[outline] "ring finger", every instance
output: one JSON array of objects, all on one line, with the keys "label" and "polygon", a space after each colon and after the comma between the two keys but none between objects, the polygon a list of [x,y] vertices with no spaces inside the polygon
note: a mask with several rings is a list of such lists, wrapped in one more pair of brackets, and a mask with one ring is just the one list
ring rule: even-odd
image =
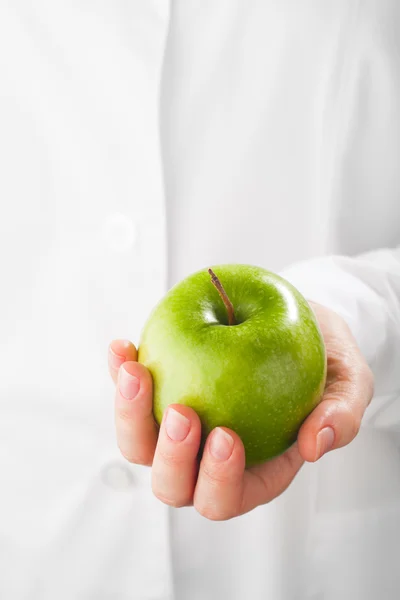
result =
[{"label": "ring finger", "polygon": [[180,405],[170,405],[165,412],[161,425],[152,470],[152,485],[153,491],[157,498],[169,505],[176,507],[186,506],[192,504],[195,484],[198,470],[197,457],[200,445],[201,427],[199,418],[195,411],[188,407]]}]

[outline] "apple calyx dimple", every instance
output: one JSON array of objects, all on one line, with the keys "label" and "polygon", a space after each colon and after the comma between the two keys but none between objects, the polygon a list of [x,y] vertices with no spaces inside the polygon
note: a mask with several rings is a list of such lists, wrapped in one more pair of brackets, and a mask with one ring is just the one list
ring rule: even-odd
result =
[{"label": "apple calyx dimple", "polygon": [[228,325],[232,326],[236,324],[236,320],[233,306],[230,300],[219,279],[215,274],[211,268],[207,269],[211,277],[211,281],[217,290],[226,307],[228,315]]}]

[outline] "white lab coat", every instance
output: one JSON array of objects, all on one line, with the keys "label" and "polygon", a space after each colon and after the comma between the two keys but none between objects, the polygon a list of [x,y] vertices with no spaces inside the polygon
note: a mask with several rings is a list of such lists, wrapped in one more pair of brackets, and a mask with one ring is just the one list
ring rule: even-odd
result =
[{"label": "white lab coat", "polygon": [[[3,0],[0,4],[0,474],[0,599],[12,600],[398,600],[400,592],[400,260],[400,128],[400,5],[397,0],[172,0],[77,2]],[[284,273],[308,297],[331,306],[346,318],[376,374],[376,393],[356,442],[303,469],[283,497],[240,518],[224,523],[208,522],[191,509],[168,509],[151,495],[148,469],[127,464],[117,452],[113,427],[113,388],[107,372],[106,353],[109,340],[122,336],[136,341],[152,306],[172,284],[196,269],[223,262],[253,263]]]}]

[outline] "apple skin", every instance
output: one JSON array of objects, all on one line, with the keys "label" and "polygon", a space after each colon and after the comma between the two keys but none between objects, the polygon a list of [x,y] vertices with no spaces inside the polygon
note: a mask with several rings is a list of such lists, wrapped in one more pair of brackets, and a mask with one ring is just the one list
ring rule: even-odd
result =
[{"label": "apple skin", "polygon": [[234,308],[237,324],[229,326],[226,308],[206,269],[196,272],[172,287],[151,313],[142,331],[137,360],[149,369],[154,382],[154,415],[159,424],[168,404],[177,403],[192,407],[200,417],[202,424],[202,445],[210,431],[219,425],[231,428],[241,437],[245,448],[247,467],[261,463],[286,451],[296,440],[300,426],[322,398],[326,379],[326,352],[321,332],[310,305],[294,287],[281,277],[260,267],[240,264],[211,267],[222,284]]}]

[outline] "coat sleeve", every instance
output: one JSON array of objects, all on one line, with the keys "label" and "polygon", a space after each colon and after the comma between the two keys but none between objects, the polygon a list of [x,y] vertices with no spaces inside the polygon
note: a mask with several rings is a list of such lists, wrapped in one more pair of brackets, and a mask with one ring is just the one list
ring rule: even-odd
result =
[{"label": "coat sleeve", "polygon": [[400,431],[400,248],[390,250],[383,249],[363,254],[357,257],[331,256],[295,264],[282,271],[281,275],[295,286],[306,298],[327,306],[341,315],[350,327],[375,376],[375,395],[365,415],[364,425],[396,431]]}]

